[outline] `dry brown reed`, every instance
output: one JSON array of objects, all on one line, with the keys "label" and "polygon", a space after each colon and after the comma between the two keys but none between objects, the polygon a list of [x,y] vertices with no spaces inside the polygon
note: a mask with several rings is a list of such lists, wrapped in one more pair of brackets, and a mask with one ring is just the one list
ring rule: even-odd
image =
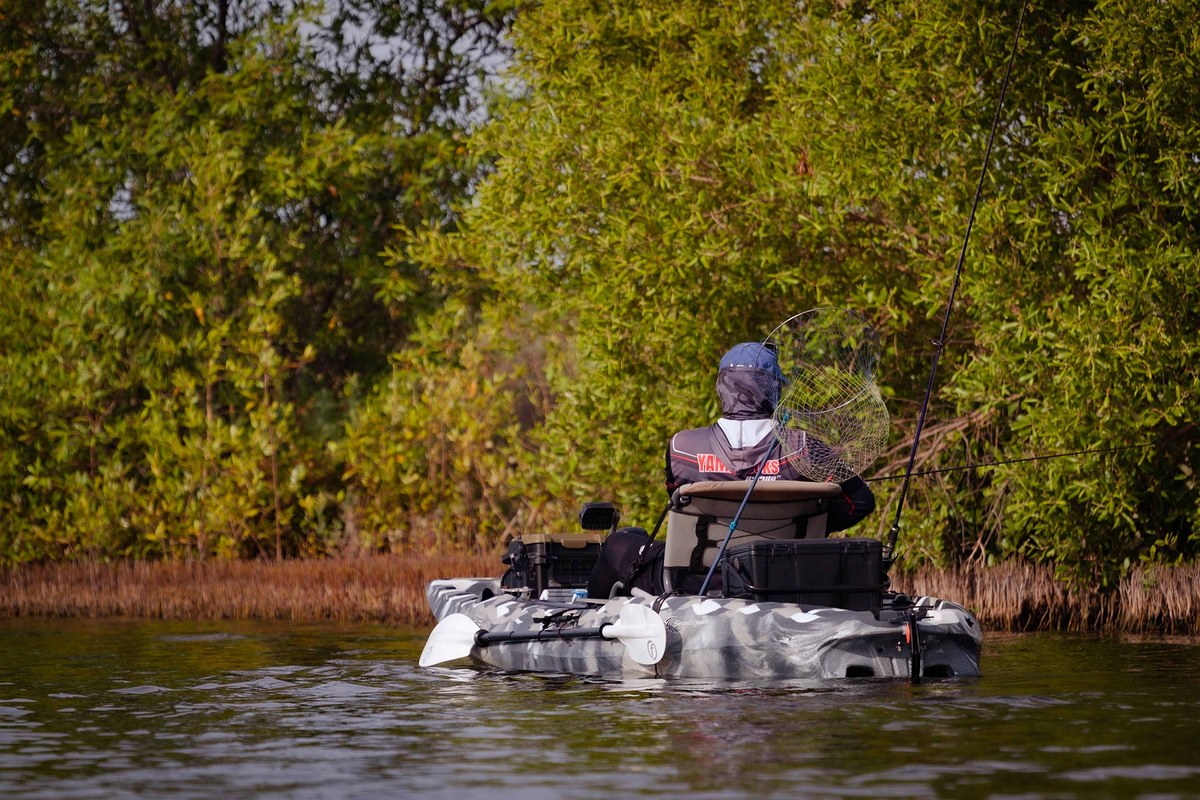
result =
[{"label": "dry brown reed", "polygon": [[1163,568],[1136,568],[1121,583],[1120,590],[1121,606],[1118,611],[1119,627],[1124,630],[1145,630],[1190,635],[1200,633],[1200,564],[1192,564]]},{"label": "dry brown reed", "polygon": [[1114,592],[1068,588],[1055,580],[1051,566],[1011,562],[992,567],[972,566],[941,570],[925,569],[895,577],[894,588],[905,593],[937,596],[954,600],[975,612],[984,628],[1011,631],[1082,631],[1116,633],[1148,633],[1200,635],[1200,565],[1135,567]]},{"label": "dry brown reed", "polygon": [[[352,559],[229,562],[86,564],[58,564],[13,568],[0,572],[0,616],[126,617],[176,619],[268,619],[318,621],[368,621],[425,626],[434,623],[423,593],[428,581],[438,578],[498,575],[500,564],[498,554],[456,555],[417,553],[408,555],[381,555]],[[1055,580],[1050,567],[1020,563],[1007,563],[992,567],[969,567],[941,570],[926,569],[894,576],[894,588],[904,592],[949,598],[975,611],[985,629],[1011,631],[1090,631],[1200,635],[1200,565],[1135,568],[1113,593],[1070,591]]]},{"label": "dry brown reed", "polygon": [[0,616],[126,617],[173,619],[250,619],[368,621],[429,626],[434,623],[423,589],[431,579],[498,574],[499,555],[380,555],[351,560],[215,561],[184,563],[55,564],[14,568],[0,572]]}]

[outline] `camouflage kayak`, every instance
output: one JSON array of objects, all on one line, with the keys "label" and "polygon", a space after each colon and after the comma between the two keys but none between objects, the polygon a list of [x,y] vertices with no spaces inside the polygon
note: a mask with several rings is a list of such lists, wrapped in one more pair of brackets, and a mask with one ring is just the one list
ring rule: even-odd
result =
[{"label": "camouflage kayak", "polygon": [[[556,602],[522,599],[504,591],[497,579],[434,580],[427,588],[427,598],[438,621],[469,619],[472,632],[486,633],[464,647],[461,654],[503,670],[562,673],[620,678],[663,677],[734,681],[881,677],[920,678],[971,677],[979,675],[980,627],[973,615],[961,606],[942,599],[888,594],[878,612],[785,603],[682,595],[664,597],[619,597],[607,600]],[[659,645],[651,645],[654,663],[641,652],[640,663],[632,641],[624,640],[617,626],[601,635],[606,626],[615,626],[626,605],[643,606],[635,611],[661,622]]]}]

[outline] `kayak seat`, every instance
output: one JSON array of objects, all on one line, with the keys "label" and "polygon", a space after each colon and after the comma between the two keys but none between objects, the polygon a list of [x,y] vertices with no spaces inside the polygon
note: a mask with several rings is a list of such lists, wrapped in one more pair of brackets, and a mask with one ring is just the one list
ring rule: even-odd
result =
[{"label": "kayak seat", "polygon": [[[703,576],[708,572],[751,485],[751,481],[704,481],[681,486],[673,494],[668,512],[663,569],[664,588],[668,592],[697,585],[694,576]],[[835,483],[780,481],[759,481],[746,503],[730,542],[730,546],[752,542],[825,537],[830,500],[841,494],[841,488]]]}]

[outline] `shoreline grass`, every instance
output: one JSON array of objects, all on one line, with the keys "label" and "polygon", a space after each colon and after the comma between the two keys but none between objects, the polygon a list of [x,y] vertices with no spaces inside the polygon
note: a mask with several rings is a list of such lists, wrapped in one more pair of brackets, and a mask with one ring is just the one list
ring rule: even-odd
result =
[{"label": "shoreline grass", "polygon": [[68,563],[24,566],[0,572],[0,616],[105,617],[214,620],[218,619],[365,622],[433,626],[434,620],[424,596],[424,588],[432,579],[459,576],[490,576],[498,573],[499,555],[379,555],[361,558],[269,561],[131,562],[108,564]]},{"label": "shoreline grass", "polygon": [[[499,554],[413,554],[341,559],[273,561],[135,562],[111,564],[68,563],[24,566],[0,570],[0,618],[17,616],[217,620],[221,619],[368,622],[430,627],[434,622],[423,593],[428,581],[438,578],[499,575]],[[933,595],[960,603],[975,612],[985,630],[1018,631],[1058,631],[1200,635],[1200,565],[1135,568],[1113,593],[1070,591],[1055,581],[1050,567],[1009,562],[992,568],[924,569],[894,576],[894,588],[912,595]]]},{"label": "shoreline grass", "polygon": [[1200,636],[1200,564],[1166,566],[1134,567],[1113,592],[1071,590],[1054,579],[1052,567],[1015,562],[988,568],[975,566],[940,570],[920,569],[909,575],[895,575],[892,588],[908,593],[941,597],[958,603],[974,611],[984,629],[1014,632],[1056,631]]}]

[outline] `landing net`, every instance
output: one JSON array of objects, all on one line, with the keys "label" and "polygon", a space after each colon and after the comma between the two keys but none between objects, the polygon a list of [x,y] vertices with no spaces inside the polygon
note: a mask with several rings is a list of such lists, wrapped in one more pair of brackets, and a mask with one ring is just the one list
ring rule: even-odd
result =
[{"label": "landing net", "polygon": [[765,343],[775,350],[783,376],[780,399],[774,413],[775,432],[784,454],[801,473],[813,481],[843,482],[867,469],[878,457],[887,443],[889,415],[874,379],[880,356],[878,337],[869,323],[855,312],[833,308],[821,308],[798,314],[776,327]]}]

